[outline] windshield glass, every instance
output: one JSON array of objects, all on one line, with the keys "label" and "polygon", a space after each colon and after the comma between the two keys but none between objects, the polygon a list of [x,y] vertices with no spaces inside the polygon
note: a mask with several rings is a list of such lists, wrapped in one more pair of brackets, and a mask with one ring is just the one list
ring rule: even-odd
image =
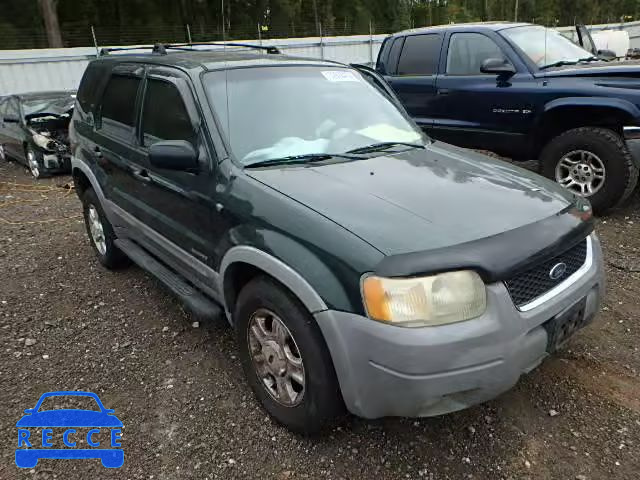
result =
[{"label": "windshield glass", "polygon": [[71,94],[65,94],[67,95],[54,97],[36,97],[26,98],[22,100],[22,106],[25,117],[42,114],[52,114],[58,116],[65,114],[74,106],[75,99],[75,95]]},{"label": "windshield glass", "polygon": [[501,34],[514,43],[539,67],[553,64],[564,61],[574,63],[582,59],[592,57],[592,53],[588,52],[565,37],[557,31],[540,26],[527,26],[523,27],[510,28],[500,31]]},{"label": "windshield glass", "polygon": [[382,142],[424,143],[422,134],[389,99],[355,70],[338,67],[293,66],[231,69],[204,74],[204,82],[209,98],[227,136],[234,156],[245,165],[262,161],[292,156],[324,153],[337,154]]}]

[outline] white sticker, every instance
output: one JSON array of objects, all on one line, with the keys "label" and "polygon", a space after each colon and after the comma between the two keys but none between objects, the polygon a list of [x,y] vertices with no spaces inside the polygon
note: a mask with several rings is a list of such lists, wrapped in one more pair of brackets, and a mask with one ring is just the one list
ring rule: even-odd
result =
[{"label": "white sticker", "polygon": [[321,72],[326,79],[332,82],[357,82],[359,81],[357,77],[350,71],[345,69],[343,70],[323,71]]}]

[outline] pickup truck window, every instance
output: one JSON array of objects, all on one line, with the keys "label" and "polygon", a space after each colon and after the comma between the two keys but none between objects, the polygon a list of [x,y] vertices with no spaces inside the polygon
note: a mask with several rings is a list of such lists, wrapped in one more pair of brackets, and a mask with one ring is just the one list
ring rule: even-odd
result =
[{"label": "pickup truck window", "polygon": [[[146,90],[142,118],[142,125],[144,145],[149,146],[161,140],[185,140],[193,143],[195,135],[190,118],[180,93],[176,87],[169,82],[155,79],[149,79]],[[172,112],[168,116],[167,112]]]},{"label": "pickup truck window", "polygon": [[399,37],[394,40],[392,46],[391,46],[388,59],[387,58],[386,71],[390,74],[397,74],[397,69],[399,56],[404,42],[404,37]]},{"label": "pickup truck window", "polygon": [[483,61],[489,58],[504,58],[503,52],[493,40],[483,34],[475,33],[454,33],[450,38],[447,58],[446,71],[447,75],[478,75],[482,74],[480,68]]},{"label": "pickup truck window", "polygon": [[433,75],[437,72],[441,42],[441,36],[437,34],[430,34],[426,35],[412,35],[406,37],[398,65],[398,75]]}]

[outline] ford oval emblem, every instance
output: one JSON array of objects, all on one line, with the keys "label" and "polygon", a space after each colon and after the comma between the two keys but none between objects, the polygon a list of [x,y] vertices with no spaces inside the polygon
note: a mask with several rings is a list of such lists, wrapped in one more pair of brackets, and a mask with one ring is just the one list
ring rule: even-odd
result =
[{"label": "ford oval emblem", "polygon": [[557,280],[559,279],[566,273],[567,267],[565,263],[557,263],[559,264],[554,265],[550,271],[549,273],[549,277],[553,280]]}]

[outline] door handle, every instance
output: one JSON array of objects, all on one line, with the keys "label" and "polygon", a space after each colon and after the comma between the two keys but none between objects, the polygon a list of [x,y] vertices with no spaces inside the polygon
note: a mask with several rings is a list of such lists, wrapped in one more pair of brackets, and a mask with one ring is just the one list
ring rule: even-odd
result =
[{"label": "door handle", "polygon": [[139,180],[145,182],[151,182],[151,178],[149,175],[148,171],[145,169],[141,169],[137,170],[134,170],[133,173],[134,177],[135,177]]},{"label": "door handle", "polygon": [[450,90],[445,88],[442,88],[437,90],[438,95],[445,95],[450,93]]}]

